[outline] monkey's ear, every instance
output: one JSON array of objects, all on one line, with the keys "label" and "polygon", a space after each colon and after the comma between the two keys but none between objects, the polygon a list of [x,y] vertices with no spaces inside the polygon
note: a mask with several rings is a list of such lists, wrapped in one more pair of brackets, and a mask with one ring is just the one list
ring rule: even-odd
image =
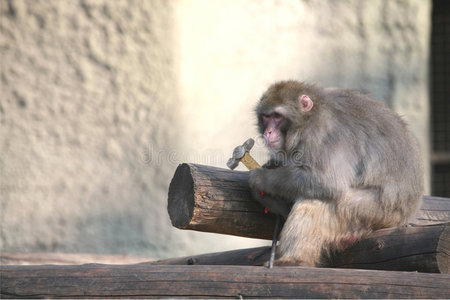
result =
[{"label": "monkey's ear", "polygon": [[309,96],[305,95],[302,95],[298,97],[298,103],[301,111],[303,112],[307,112],[311,110],[313,106],[314,105],[312,100],[311,100]]}]

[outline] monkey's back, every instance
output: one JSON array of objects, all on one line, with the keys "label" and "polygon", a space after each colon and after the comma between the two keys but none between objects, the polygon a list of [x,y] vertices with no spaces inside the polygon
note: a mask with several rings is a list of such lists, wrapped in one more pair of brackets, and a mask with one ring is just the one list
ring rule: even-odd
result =
[{"label": "monkey's back", "polygon": [[[398,215],[398,223],[406,222],[420,205],[423,193],[423,169],[421,157],[417,143],[408,129],[406,124],[398,114],[387,108],[383,104],[355,91],[343,89],[325,89],[317,91],[321,96],[323,110],[331,112],[322,117],[332,118],[332,120],[322,120],[322,122],[334,123],[324,142],[326,148],[333,149],[332,143],[337,147],[334,154],[340,154],[351,166],[351,175],[344,173],[349,187],[362,189],[373,188],[380,189],[380,203],[389,211],[396,211]],[[340,170],[335,170],[337,174]]]}]

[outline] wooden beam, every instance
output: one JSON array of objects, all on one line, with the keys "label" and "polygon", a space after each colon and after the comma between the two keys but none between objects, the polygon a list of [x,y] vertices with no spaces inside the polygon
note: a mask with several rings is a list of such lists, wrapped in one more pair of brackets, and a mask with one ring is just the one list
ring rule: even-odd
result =
[{"label": "wooden beam", "polygon": [[[247,182],[249,172],[237,171],[214,167],[194,164],[181,164],[177,168],[169,187],[168,204],[168,210],[173,226],[182,229],[186,229],[264,239],[272,239],[273,231],[275,224],[275,217],[271,214],[265,214],[264,209],[260,204],[252,199]],[[409,222],[414,225],[423,225],[450,222],[450,199],[425,196],[422,208],[417,213]]]},{"label": "wooden beam", "polygon": [[144,263],[135,265],[101,265],[97,264],[62,266],[43,265],[37,266],[0,266],[0,294],[2,298],[160,298],[164,297],[203,298],[223,298],[227,297],[240,298],[380,298],[448,298],[450,294],[450,275],[409,272],[354,270],[290,267],[277,267],[270,269],[264,267],[234,266],[175,266],[153,265]]},{"label": "wooden beam", "polygon": [[[377,231],[370,237],[356,243],[341,253],[336,253],[324,259],[324,267],[353,268],[379,270],[412,271],[438,273],[450,273],[449,253],[450,245],[450,224],[409,227],[394,229],[385,229]],[[245,265],[260,266],[269,260],[270,247],[253,248],[229,251],[161,260],[154,262],[154,264],[179,265]]]}]

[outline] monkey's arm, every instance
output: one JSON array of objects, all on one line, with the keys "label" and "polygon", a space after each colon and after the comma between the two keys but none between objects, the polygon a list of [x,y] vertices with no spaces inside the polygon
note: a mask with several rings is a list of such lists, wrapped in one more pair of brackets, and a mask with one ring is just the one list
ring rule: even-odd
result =
[{"label": "monkey's arm", "polygon": [[285,202],[291,205],[299,198],[308,199],[334,199],[338,193],[337,188],[333,188],[329,186],[324,185],[325,180],[323,180],[312,172],[307,166],[283,166],[278,168],[270,169],[261,168],[250,171],[249,178],[249,185],[254,195],[255,195],[261,191],[266,195],[266,194]]}]

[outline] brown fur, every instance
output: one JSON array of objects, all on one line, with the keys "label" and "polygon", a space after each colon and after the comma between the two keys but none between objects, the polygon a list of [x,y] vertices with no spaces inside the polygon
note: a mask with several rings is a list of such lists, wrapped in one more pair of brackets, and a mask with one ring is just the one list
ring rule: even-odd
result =
[{"label": "brown fur", "polygon": [[[382,104],[354,91],[334,88],[326,88],[294,81],[277,82],[265,92],[256,108],[259,130],[263,135],[265,129],[261,117],[276,110],[284,112],[283,116],[288,122],[287,128],[283,129],[284,147],[273,151],[273,157],[264,168],[251,171],[249,181],[254,197],[272,211],[287,218],[281,234],[277,263],[285,264],[319,265],[321,253],[342,249],[361,237],[376,229],[403,225],[420,205],[423,193],[423,173],[420,155],[416,144],[402,119]],[[301,112],[297,99],[302,95],[308,95],[314,105],[310,111]],[[264,196],[260,196],[260,190],[264,190]]]}]

